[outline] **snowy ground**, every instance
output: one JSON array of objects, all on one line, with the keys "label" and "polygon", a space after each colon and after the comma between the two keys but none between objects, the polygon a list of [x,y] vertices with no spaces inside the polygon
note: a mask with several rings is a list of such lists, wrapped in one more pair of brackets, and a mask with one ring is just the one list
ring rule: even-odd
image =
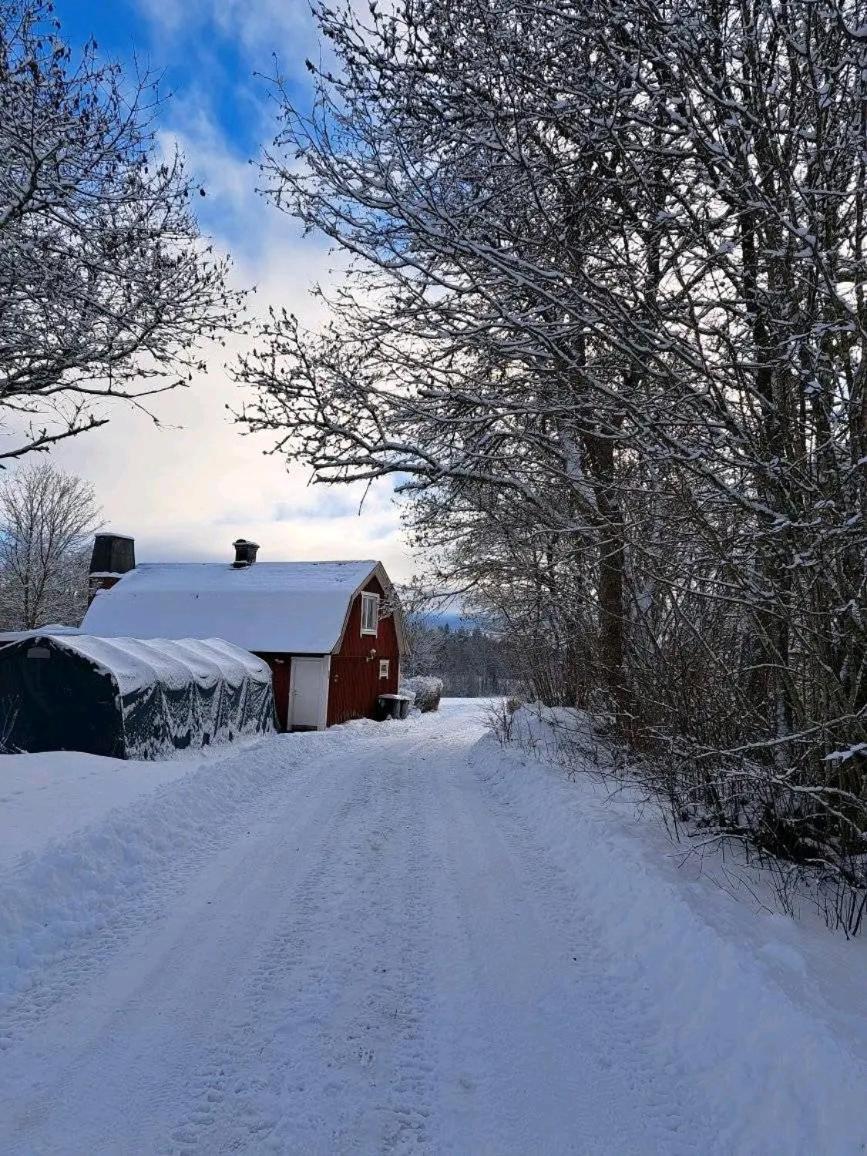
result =
[{"label": "snowy ground", "polygon": [[104,818],[111,810],[151,793],[162,785],[187,775],[190,771],[234,755],[238,747],[226,745],[209,750],[180,752],[171,760],[155,762],[101,758],[74,752],[58,752],[47,754],[0,756],[0,870],[9,869],[23,854],[37,854],[51,841],[66,837]]},{"label": "snowy ground", "polygon": [[651,817],[637,821],[625,800],[605,801],[598,785],[501,751],[485,734],[479,704],[445,700],[441,713],[387,725],[361,723],[320,734],[278,736],[205,760],[148,766],[62,756],[53,764],[0,760],[0,1005],[0,1150],[4,1153],[198,1153],[851,1153],[867,1151],[867,1009],[864,997],[865,943],[846,944],[822,929],[768,914],[684,869]]}]

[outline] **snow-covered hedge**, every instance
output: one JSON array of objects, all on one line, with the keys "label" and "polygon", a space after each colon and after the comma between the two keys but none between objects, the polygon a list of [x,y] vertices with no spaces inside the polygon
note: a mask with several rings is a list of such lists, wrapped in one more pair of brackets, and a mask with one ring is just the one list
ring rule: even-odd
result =
[{"label": "snow-covered hedge", "polygon": [[429,676],[415,676],[405,680],[400,687],[400,694],[412,694],[414,698],[414,705],[423,713],[437,710],[442,696],[443,682],[440,678]]},{"label": "snow-covered hedge", "polygon": [[567,707],[549,707],[537,702],[524,703],[514,700],[498,700],[489,713],[490,725],[498,740],[505,745],[513,743],[527,751],[563,765],[572,772],[578,766],[592,767],[597,770],[612,769],[621,762],[621,752],[606,740],[608,725],[606,717]]}]

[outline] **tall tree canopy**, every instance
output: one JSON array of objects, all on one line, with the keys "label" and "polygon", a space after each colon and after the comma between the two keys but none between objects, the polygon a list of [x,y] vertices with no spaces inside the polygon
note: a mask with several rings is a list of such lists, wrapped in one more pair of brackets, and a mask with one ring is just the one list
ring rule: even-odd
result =
[{"label": "tall tree canopy", "polygon": [[763,841],[840,866],[862,845],[867,695],[867,429],[865,267],[867,118],[867,22],[863,0],[633,0],[553,6],[533,0],[406,0],[368,17],[320,5],[316,16],[336,60],[313,71],[317,99],[309,112],[282,93],[282,128],[264,166],[266,196],[352,255],[352,273],[329,297],[331,321],[323,332],[305,333],[291,316],[274,314],[239,375],[258,392],[243,416],[250,428],[275,431],[277,449],[311,464],[317,480],[329,482],[393,475],[412,500],[409,517],[421,544],[437,553],[443,570],[527,640],[528,678],[537,690],[573,703],[602,693],[638,741],[684,755],[686,804],[710,808],[721,828],[759,827]]},{"label": "tall tree canopy", "polygon": [[226,285],[227,265],[201,240],[192,207],[200,192],[177,155],[161,156],[154,139],[153,118],[160,101],[155,82],[147,74],[126,79],[117,65],[100,61],[93,42],[74,55],[44,0],[0,0],[0,416],[6,427],[0,460],[43,448],[107,421],[105,402],[117,400],[141,405],[145,398],[183,382],[201,360],[201,339],[217,336],[236,323],[240,296]]}]

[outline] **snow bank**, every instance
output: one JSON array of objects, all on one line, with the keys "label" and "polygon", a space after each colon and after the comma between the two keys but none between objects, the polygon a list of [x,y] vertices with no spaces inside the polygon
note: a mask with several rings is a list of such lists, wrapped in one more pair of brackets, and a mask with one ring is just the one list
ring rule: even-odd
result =
[{"label": "snow bank", "polygon": [[[592,921],[592,937],[611,962],[611,982],[640,990],[657,1031],[655,1053],[647,1062],[688,1070],[722,1123],[720,1152],[856,1153],[867,1147],[867,1111],[863,1094],[867,1069],[867,1015],[863,995],[867,941],[847,943],[832,936],[817,919],[798,923],[772,912],[770,892],[764,909],[760,874],[752,880],[753,893],[737,889],[724,861],[711,852],[702,864],[684,857],[669,841],[655,813],[638,818],[639,798],[624,787],[615,796],[592,774],[567,780],[560,768],[499,745],[488,736],[475,748],[476,773],[533,838],[545,860],[562,865],[562,901],[572,904]],[[542,714],[536,709],[517,711],[516,726],[536,741],[538,754],[556,730],[586,741],[588,722],[579,712]]]},{"label": "snow bank", "polygon": [[538,702],[524,703],[512,711],[507,701],[499,699],[491,714],[496,732],[500,739],[510,743],[535,756],[560,765],[571,774],[577,767],[586,766],[598,772],[615,770],[619,772],[624,768],[623,750],[609,740],[609,721],[604,717],[574,708],[546,706]]},{"label": "snow bank", "polygon": [[[217,845],[245,810],[257,804],[263,791],[280,783],[308,747],[304,736],[274,736],[220,752],[223,756],[144,764],[63,753],[38,756],[3,756],[0,760],[0,794],[9,789],[17,803],[4,817],[4,841],[16,818],[23,823],[10,840],[19,852],[14,865],[0,872],[0,1005],[31,984],[35,972],[67,952],[74,943],[106,926],[117,911],[146,896],[156,880],[190,855]],[[63,783],[64,773],[72,769],[77,781]],[[293,743],[278,757],[274,744]]]},{"label": "snow bank", "polygon": [[[161,786],[193,772],[206,762],[204,751],[180,752],[175,759],[149,762],[108,758],[76,752],[62,751],[38,754],[0,755],[0,809],[2,813],[2,836],[0,840],[0,871],[11,869],[25,853],[31,857],[42,851],[49,842],[66,837],[99,820],[116,807],[124,806],[151,794]],[[213,757],[225,757],[230,747],[213,748]]]},{"label": "snow bank", "polygon": [[437,710],[439,706],[444,684],[440,678],[429,676],[416,676],[403,680],[400,689],[400,693],[412,694],[413,700],[413,705],[423,713]]}]

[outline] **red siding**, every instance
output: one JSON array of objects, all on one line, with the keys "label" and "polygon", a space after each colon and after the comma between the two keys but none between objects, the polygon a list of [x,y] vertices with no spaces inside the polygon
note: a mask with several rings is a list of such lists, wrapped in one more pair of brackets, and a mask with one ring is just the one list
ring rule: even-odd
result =
[{"label": "red siding", "polygon": [[[394,693],[398,690],[399,666],[399,652],[397,635],[393,617],[380,618],[377,637],[361,634],[361,595],[354,600],[340,651],[332,656],[329,689],[328,726],[361,717],[375,717],[377,696],[383,693]],[[380,659],[389,659],[389,677],[380,679],[379,674]],[[382,596],[383,592],[378,580],[374,579],[364,588]]]},{"label": "red siding", "polygon": [[90,575],[88,581],[88,607],[98,592],[109,590],[115,586],[120,579],[120,575],[106,575],[100,576]]},{"label": "red siding", "polygon": [[291,657],[287,654],[268,652],[259,652],[257,656],[263,659],[271,669],[275,708],[279,729],[284,732],[287,728]]}]

